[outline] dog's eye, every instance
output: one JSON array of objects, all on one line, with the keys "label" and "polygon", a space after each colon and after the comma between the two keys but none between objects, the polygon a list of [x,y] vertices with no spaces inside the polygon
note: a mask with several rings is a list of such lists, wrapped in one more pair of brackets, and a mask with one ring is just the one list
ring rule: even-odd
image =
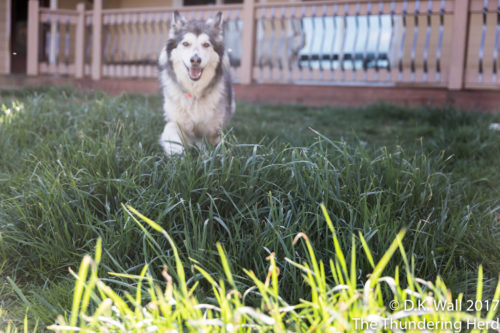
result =
[{"label": "dog's eye", "polygon": [[190,43],[186,41],[181,44],[185,47],[189,47],[190,45]]},{"label": "dog's eye", "polygon": [[211,45],[207,42],[206,42],[201,45],[205,48],[207,48]]}]

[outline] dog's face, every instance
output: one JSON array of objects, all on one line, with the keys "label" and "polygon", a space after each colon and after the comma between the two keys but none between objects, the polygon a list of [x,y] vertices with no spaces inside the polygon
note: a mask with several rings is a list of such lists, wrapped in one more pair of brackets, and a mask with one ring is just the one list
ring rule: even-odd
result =
[{"label": "dog's face", "polygon": [[200,79],[204,69],[209,63],[218,62],[219,58],[217,54],[214,50],[208,34],[203,33],[198,36],[190,32],[185,34],[177,48],[172,51],[172,58],[180,58],[186,68],[188,75],[191,80],[196,81]]},{"label": "dog's face", "polygon": [[[181,81],[188,79],[192,81],[198,81],[203,78],[205,71],[215,70],[223,56],[224,48],[222,26],[222,15],[220,12],[212,19],[205,21],[187,21],[176,10],[173,16],[166,49],[169,61],[171,61],[176,74]],[[210,75],[212,77],[213,71]]]}]

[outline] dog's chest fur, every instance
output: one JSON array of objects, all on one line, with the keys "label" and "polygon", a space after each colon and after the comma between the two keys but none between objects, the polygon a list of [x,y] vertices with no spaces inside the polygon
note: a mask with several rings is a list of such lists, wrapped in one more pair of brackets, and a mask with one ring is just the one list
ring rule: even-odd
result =
[{"label": "dog's chest fur", "polygon": [[[221,100],[224,96],[221,93],[224,87],[222,82],[219,82],[211,91],[202,95],[194,90],[194,94],[187,93],[178,88],[175,84],[168,84],[164,85],[163,91],[165,99],[164,102],[164,108],[166,121],[172,121],[178,124],[185,131],[188,136],[198,139],[204,136],[212,136],[218,134],[223,124],[224,118],[224,114],[221,110]],[[170,77],[166,79],[170,82]]]}]

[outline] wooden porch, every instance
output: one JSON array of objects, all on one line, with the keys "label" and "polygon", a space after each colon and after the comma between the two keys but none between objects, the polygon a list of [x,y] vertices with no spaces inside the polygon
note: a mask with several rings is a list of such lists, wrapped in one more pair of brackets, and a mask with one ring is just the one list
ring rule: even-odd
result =
[{"label": "wooden porch", "polygon": [[[178,7],[187,18],[207,19],[220,9],[225,17],[226,46],[231,60],[231,70],[236,83],[236,97],[242,101],[320,105],[357,106],[380,101],[403,105],[451,105],[459,108],[492,111],[500,109],[500,79],[498,75],[500,36],[500,2],[488,0],[383,0],[376,2],[365,0],[335,0],[296,2],[259,2],[255,0],[244,0],[243,4]],[[83,89],[98,89],[113,93],[128,91],[154,94],[158,90],[156,59],[168,33],[172,7],[123,9],[103,9],[103,0],[95,0],[92,10],[80,3],[74,10],[41,8],[37,0],[29,0],[27,77],[0,78],[1,85],[67,84]]]}]

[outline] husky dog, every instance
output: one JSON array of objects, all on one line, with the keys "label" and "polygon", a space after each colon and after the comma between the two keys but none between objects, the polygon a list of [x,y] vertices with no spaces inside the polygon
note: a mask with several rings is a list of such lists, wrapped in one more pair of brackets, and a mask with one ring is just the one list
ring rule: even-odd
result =
[{"label": "husky dog", "polygon": [[184,145],[194,144],[200,147],[205,137],[212,144],[217,145],[220,141],[222,127],[229,122],[235,109],[234,96],[230,75],[229,59],[224,48],[222,13],[218,12],[215,17],[206,21],[192,20],[188,21],[176,11],[172,15],[171,26],[166,44],[159,55],[159,65],[160,79],[162,87],[164,116],[167,123],[161,136],[160,143],[167,155],[183,153]]}]

